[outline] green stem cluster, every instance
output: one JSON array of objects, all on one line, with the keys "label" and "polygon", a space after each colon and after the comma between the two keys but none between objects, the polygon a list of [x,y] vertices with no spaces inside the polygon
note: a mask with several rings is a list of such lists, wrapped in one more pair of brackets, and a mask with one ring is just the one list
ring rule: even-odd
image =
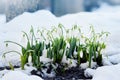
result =
[{"label": "green stem cluster", "polygon": [[[61,24],[59,24],[58,27],[53,28],[52,30],[48,30],[45,37],[43,34],[45,33],[43,33],[39,30],[38,32],[40,32],[40,37],[43,37],[43,40],[38,40],[42,38],[39,38],[37,39],[34,33],[34,31],[32,27],[30,31],[32,38],[31,36],[31,40],[26,32],[23,32],[25,38],[26,35],[27,41],[27,46],[25,47],[20,44],[17,43],[12,41],[5,41],[5,43],[12,43],[17,45],[21,47],[21,52],[14,51],[10,51],[5,53],[4,54],[5,57],[6,53],[9,53],[14,52],[20,55],[21,59],[21,68],[24,69],[24,66],[27,62],[28,64],[28,57],[31,56],[32,56],[32,63],[37,69],[41,69],[42,66],[40,60],[40,56],[42,56],[44,48],[45,49],[47,50],[47,55],[46,57],[51,59],[53,60],[53,64],[62,64],[62,60],[65,54],[67,60],[68,59],[73,59],[77,60],[77,64],[79,65],[88,61],[89,63],[89,67],[91,67],[91,62],[93,61],[97,62],[98,65],[101,64],[102,60],[102,56],[101,51],[106,47],[105,43],[101,41],[104,35],[108,36],[108,34],[107,32],[95,33],[95,32],[92,26],[90,28],[90,37],[85,37],[87,36],[83,35],[82,30],[76,25],[74,26],[70,29],[65,29],[65,27]],[[77,31],[79,35],[79,37],[75,36],[72,34],[72,36],[66,36],[72,33],[71,32],[75,32],[73,31]],[[48,44],[44,43],[48,40],[49,43]],[[58,35],[56,38],[55,35]],[[58,31],[59,29],[60,31]],[[61,33],[59,32],[61,31]],[[46,37],[47,35],[47,39]],[[57,33],[58,32],[60,33]]]}]

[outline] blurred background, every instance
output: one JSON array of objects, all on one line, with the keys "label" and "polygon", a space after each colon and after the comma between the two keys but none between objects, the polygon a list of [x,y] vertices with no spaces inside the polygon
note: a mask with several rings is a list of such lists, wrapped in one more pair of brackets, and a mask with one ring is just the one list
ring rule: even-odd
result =
[{"label": "blurred background", "polygon": [[5,14],[6,18],[6,22],[8,22],[17,16],[23,13],[24,12],[34,12],[38,10],[45,9],[51,11],[54,15],[59,16],[60,16],[70,13],[85,12],[90,12],[94,10],[95,10],[101,6],[101,4],[106,3],[109,5],[113,6],[120,5],[120,0],[0,0],[0,14]]}]

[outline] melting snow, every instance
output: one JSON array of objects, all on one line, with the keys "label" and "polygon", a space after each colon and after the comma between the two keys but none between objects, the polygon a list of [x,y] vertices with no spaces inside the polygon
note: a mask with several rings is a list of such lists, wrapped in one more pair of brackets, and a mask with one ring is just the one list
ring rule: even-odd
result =
[{"label": "melting snow", "polygon": [[85,76],[87,77],[91,77],[92,75],[93,79],[91,80],[120,80],[120,75],[119,77],[120,73],[120,64],[116,65],[110,66],[105,66],[99,67],[95,70],[93,69],[89,69],[89,68],[85,70]]},{"label": "melting snow", "polygon": [[[7,73],[0,79],[1,80],[44,80],[40,78],[40,77],[32,75],[33,76],[29,76],[25,74],[20,71],[11,71]],[[16,74],[17,74],[17,75],[16,76]]]}]

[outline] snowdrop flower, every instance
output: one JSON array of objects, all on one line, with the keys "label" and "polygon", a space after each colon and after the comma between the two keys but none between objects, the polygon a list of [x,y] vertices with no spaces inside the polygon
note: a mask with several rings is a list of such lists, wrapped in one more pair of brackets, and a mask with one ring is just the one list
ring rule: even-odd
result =
[{"label": "snowdrop flower", "polygon": [[66,48],[70,48],[70,44],[68,42],[66,46],[68,47]]},{"label": "snowdrop flower", "polygon": [[28,58],[28,63],[32,64],[30,63],[32,63],[32,59],[31,52]]},{"label": "snowdrop flower", "polygon": [[77,55],[77,53],[74,49],[74,55]]},{"label": "snowdrop flower", "polygon": [[80,57],[83,57],[83,51],[80,51]]}]

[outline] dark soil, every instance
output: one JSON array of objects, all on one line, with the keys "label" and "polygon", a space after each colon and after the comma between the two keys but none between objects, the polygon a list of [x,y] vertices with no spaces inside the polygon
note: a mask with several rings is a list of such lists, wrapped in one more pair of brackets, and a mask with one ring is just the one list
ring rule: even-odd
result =
[{"label": "dark soil", "polygon": [[4,70],[6,68],[4,67],[0,67],[0,71]]},{"label": "dark soil", "polygon": [[31,71],[31,75],[36,75],[42,77],[42,75],[41,71],[33,70]]},{"label": "dark soil", "polygon": [[[0,71],[4,70],[5,69],[9,70],[12,69],[8,66],[4,66],[6,67],[0,67]],[[12,66],[15,68],[20,68],[20,66]]]},{"label": "dark soil", "polygon": [[92,77],[86,78],[84,75],[84,70],[79,67],[73,67],[69,69],[64,71],[65,72],[61,72],[57,73],[55,77],[50,77],[52,78],[48,77],[45,77],[45,78],[40,75],[37,74],[37,71],[33,70],[31,73],[33,74],[31,75],[37,75],[41,77],[45,80],[79,80],[77,79],[81,80],[85,80],[88,79],[86,80],[90,79],[88,80],[92,79]]}]

